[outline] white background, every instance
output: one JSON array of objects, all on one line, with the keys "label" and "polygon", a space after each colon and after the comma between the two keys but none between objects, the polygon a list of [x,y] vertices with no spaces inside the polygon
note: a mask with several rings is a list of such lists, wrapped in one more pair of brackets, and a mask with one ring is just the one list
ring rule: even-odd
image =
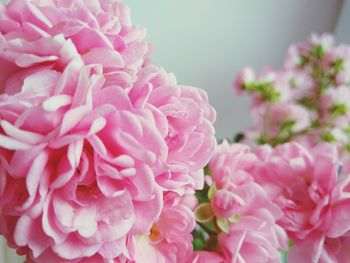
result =
[{"label": "white background", "polygon": [[[250,125],[250,119],[248,111],[249,103],[247,98],[235,98],[231,86],[232,80],[239,70],[247,64],[259,70],[265,65],[276,67],[280,66],[286,49],[291,42],[303,40],[312,32],[336,32],[337,39],[350,43],[350,0],[346,0],[342,8],[342,0],[252,0],[248,1],[236,0],[125,0],[131,9],[134,22],[148,28],[148,40],[152,42],[154,47],[153,58],[155,63],[176,74],[179,83],[201,87],[207,91],[211,102],[216,108],[218,116],[216,127],[218,138],[229,137]],[[14,253],[4,247],[4,242],[0,240],[0,263],[13,263],[22,262],[24,260],[7,253]]]}]

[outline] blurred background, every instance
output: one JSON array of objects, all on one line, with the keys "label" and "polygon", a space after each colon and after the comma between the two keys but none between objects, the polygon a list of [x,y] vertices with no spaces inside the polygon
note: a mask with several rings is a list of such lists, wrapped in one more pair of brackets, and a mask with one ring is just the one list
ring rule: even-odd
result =
[{"label": "blurred background", "polygon": [[[148,39],[153,45],[153,61],[167,70],[176,74],[179,83],[203,88],[208,92],[211,104],[216,108],[218,116],[216,124],[217,138],[231,137],[251,124],[249,113],[249,101],[247,97],[236,97],[232,89],[232,81],[239,70],[248,65],[258,70],[267,65],[274,67],[281,66],[286,49],[291,43],[304,40],[313,32],[317,33],[328,32],[335,34],[337,41],[350,43],[350,0],[295,0],[291,1],[271,0],[253,0],[249,1],[233,0],[171,0],[125,0],[131,10],[134,23],[148,28]],[[5,248],[4,242],[0,239],[0,263],[11,263],[24,262],[21,258],[15,256],[13,251]]]},{"label": "blurred background", "polygon": [[[349,9],[347,17],[340,14],[350,8],[346,1],[338,0],[302,0],[284,1],[276,0],[258,1],[222,0],[218,1],[206,0],[179,0],[175,1],[153,0],[144,1],[134,0],[124,0],[131,8],[134,23],[142,25],[148,29],[148,39],[153,45],[153,61],[157,64],[163,66],[167,71],[175,73],[179,83],[203,88],[208,92],[210,101],[217,111],[218,115],[216,126],[217,138],[231,138],[234,134],[250,125],[249,104],[247,97],[236,97],[232,89],[232,82],[235,76],[244,66],[249,65],[258,70],[267,65],[274,67],[281,66],[287,48],[291,43],[304,40],[313,32],[318,33],[328,32],[337,34],[337,39],[342,41],[348,39],[350,44],[350,34],[349,27],[345,28],[346,18],[349,26]],[[338,21],[343,22],[338,31]]]}]

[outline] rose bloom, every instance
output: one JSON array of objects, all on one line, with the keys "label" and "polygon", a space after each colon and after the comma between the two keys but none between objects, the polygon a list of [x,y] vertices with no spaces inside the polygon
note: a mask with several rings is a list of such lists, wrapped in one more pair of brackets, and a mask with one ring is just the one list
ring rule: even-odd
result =
[{"label": "rose bloom", "polygon": [[134,250],[136,262],[143,262],[146,258],[149,262],[164,263],[175,263],[179,262],[188,263],[192,255],[193,251],[192,242],[192,237],[191,233],[195,226],[195,220],[193,212],[186,204],[181,197],[173,198],[171,196],[169,200],[165,195],[164,204],[161,214],[157,220],[153,225],[148,235],[139,236],[134,238]]},{"label": "rose bloom", "polygon": [[128,8],[123,4],[113,1],[89,1],[88,5],[81,1],[14,1],[7,6],[0,4],[0,63],[5,66],[0,75],[0,141],[0,233],[6,237],[10,246],[17,249],[17,253],[27,255],[27,262],[96,262],[133,260],[134,256],[129,249],[134,236],[148,234],[161,213],[164,189],[173,189],[182,194],[192,191],[203,183],[203,167],[209,159],[215,146],[213,123],[216,113],[209,104],[205,93],[198,89],[178,86],[174,83],[169,84],[167,74],[163,71],[164,78],[153,78],[159,70],[152,74],[139,73],[148,53],[148,44],[144,42],[145,31],[131,25]]},{"label": "rose bloom", "polygon": [[[124,87],[130,85],[136,78],[136,74],[145,61],[145,57],[149,52],[149,45],[144,41],[146,30],[132,26],[128,7],[122,3],[111,0],[95,0],[87,2],[76,0],[46,1],[13,0],[6,6],[0,2],[0,63],[5,66],[0,78],[0,84],[7,80],[9,74],[31,67],[41,65],[54,67],[62,71],[66,63],[70,58],[73,46],[82,57],[85,64],[102,64],[107,83],[111,83]],[[8,59],[14,60],[16,64],[7,64]]]},{"label": "rose bloom", "polygon": [[[1,230],[12,247],[20,247],[19,253],[28,254],[35,262],[45,262],[59,258],[69,261],[91,256],[96,253],[109,260],[125,252],[127,235],[147,232],[161,212],[162,194],[155,182],[155,174],[161,170],[167,157],[167,148],[164,140],[151,121],[135,113],[125,91],[118,87],[102,88],[101,75],[97,68],[85,67],[78,58],[71,62],[62,74],[52,70],[43,70],[28,76],[18,86],[18,92],[13,95],[6,94],[0,95],[1,131],[1,145],[0,149],[2,166],[1,183]],[[55,95],[55,91],[60,88],[60,94]]]},{"label": "rose bloom", "polygon": [[[236,218],[235,222],[228,222],[228,233],[222,232],[218,235],[218,246],[217,251],[225,258],[226,262],[280,262],[280,249],[286,249],[287,243],[287,236],[283,229],[276,223],[283,215],[281,210],[269,200],[263,188],[255,183],[249,183],[239,186],[231,191],[241,200],[240,204],[236,206],[235,213]],[[218,218],[222,214],[215,214]]]},{"label": "rose bloom", "polygon": [[207,94],[202,90],[191,87],[178,85],[174,75],[166,73],[164,70],[152,65],[148,65],[140,71],[138,80],[129,92],[132,101],[135,108],[143,107],[149,110],[157,122],[158,128],[165,140],[168,147],[168,155],[167,162],[169,170],[157,177],[157,183],[167,190],[177,191],[180,195],[187,191],[193,191],[193,189],[201,189],[204,183],[203,168],[209,161],[216,146],[215,132],[213,127],[213,123],[216,118],[216,111],[209,105]]},{"label": "rose bloom", "polygon": [[208,263],[206,262],[215,263],[225,263],[225,261],[223,257],[216,252],[203,251],[199,251],[195,253],[194,253],[192,261],[192,263]]},{"label": "rose bloom", "polygon": [[[278,146],[274,149],[267,149],[259,154],[263,159],[254,175],[256,180],[267,190],[270,197],[282,210],[284,215],[278,222],[287,232],[292,241],[295,243],[295,247],[289,252],[289,257],[300,262],[317,262],[322,258],[319,254],[325,249],[327,244],[325,240],[337,239],[342,237],[350,228],[350,223],[347,219],[350,214],[350,199],[348,195],[344,190],[348,184],[349,176],[344,176],[340,173],[337,153],[336,149],[326,144],[322,144],[315,147],[309,151],[302,146],[296,143],[292,143]],[[304,254],[300,253],[302,247],[314,245],[319,244],[317,249],[320,253],[310,253]]]},{"label": "rose bloom", "polygon": [[253,152],[252,154],[250,147],[242,144],[229,144],[225,139],[216,149],[214,153],[212,158],[209,163],[209,168],[213,181],[219,189],[227,188],[253,181],[251,173],[255,167],[257,158]]},{"label": "rose bloom", "polygon": [[[1,142],[0,153],[2,165],[1,182],[1,224],[0,231],[8,240],[10,246],[18,248],[18,253],[26,255],[35,262],[59,261],[73,262],[84,261],[90,258],[99,261],[135,257],[135,253],[130,253],[130,238],[136,235],[148,233],[161,213],[163,199],[161,189],[156,180],[173,185],[179,192],[184,193],[196,186],[196,180],[202,181],[200,170],[210,156],[214,145],[212,123],[208,120],[187,119],[185,114],[182,122],[166,116],[161,110],[157,110],[158,105],[147,103],[142,107],[134,105],[136,96],[130,95],[127,90],[116,86],[105,87],[101,66],[84,66],[82,60],[75,58],[62,73],[52,70],[42,70],[24,77],[22,82],[11,83],[11,94],[6,93],[0,96],[1,130]],[[177,104],[177,109],[187,114],[201,114],[201,107],[205,106],[211,109],[204,97],[195,95],[202,93],[192,87],[190,91],[178,89],[179,97],[175,97],[175,103],[179,99],[189,103],[196,102],[200,106],[188,109],[182,104]],[[195,135],[199,137],[197,152],[193,149],[189,164],[180,154],[181,148],[186,154],[190,149],[187,145]],[[176,141],[169,144],[169,134],[184,138],[179,148]],[[184,162],[179,169],[174,164],[178,159]],[[162,127],[168,131],[174,128],[174,133],[162,133]],[[186,128],[193,121],[191,129]],[[206,138],[210,139],[209,144],[205,142]],[[185,190],[183,185],[189,185]],[[174,157],[169,156],[174,152]]]}]

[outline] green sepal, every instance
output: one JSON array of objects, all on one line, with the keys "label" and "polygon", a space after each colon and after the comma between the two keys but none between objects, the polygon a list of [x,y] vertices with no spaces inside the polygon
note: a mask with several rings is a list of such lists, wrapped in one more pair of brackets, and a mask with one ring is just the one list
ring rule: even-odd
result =
[{"label": "green sepal", "polygon": [[211,201],[214,197],[217,191],[217,189],[215,183],[213,183],[210,187],[208,191],[208,194],[207,195],[209,200]]},{"label": "green sepal", "polygon": [[216,223],[219,229],[224,232],[227,233],[229,233],[229,223],[228,219],[224,218],[216,218]]},{"label": "green sepal", "polygon": [[214,212],[213,211],[210,203],[202,203],[195,209],[194,213],[196,221],[202,223],[206,223],[212,220],[214,216]]}]

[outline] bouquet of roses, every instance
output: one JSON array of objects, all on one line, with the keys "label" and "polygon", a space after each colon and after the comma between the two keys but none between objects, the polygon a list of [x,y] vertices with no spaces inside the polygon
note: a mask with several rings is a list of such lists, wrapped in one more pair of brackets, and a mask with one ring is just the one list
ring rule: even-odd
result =
[{"label": "bouquet of roses", "polygon": [[216,144],[213,126],[215,112],[208,102],[206,94],[202,90],[177,84],[174,76],[155,66],[148,59],[150,47],[144,40],[146,33],[144,29],[132,25],[128,9],[124,4],[111,0],[73,0],[43,1],[15,0],[6,6],[0,6],[0,136],[0,233],[5,236],[10,247],[17,249],[17,254],[26,255],[27,262],[146,262],[174,262],[178,259],[186,258],[192,250],[191,233],[195,223],[192,211],[194,190],[203,187],[203,168],[211,156]]},{"label": "bouquet of roses", "polygon": [[177,84],[175,76],[152,64],[150,57],[150,44],[145,41],[146,30],[132,25],[128,8],[116,0],[13,0],[7,5],[0,4],[0,232],[7,239],[7,245],[26,257],[26,262],[92,262],[235,262],[349,262],[350,252],[346,249],[350,244],[350,191],[347,161],[347,153],[350,148],[349,129],[350,49],[346,46],[335,46],[330,35],[313,36],[308,42],[291,46],[283,70],[267,70],[258,75],[250,69],[243,70],[236,82],[237,90],[249,92],[253,97],[252,113],[257,125],[240,136],[249,146],[225,141],[217,148],[214,133],[215,110],[209,105],[206,93],[199,89]]},{"label": "bouquet of roses", "polygon": [[329,35],[325,34],[320,36],[313,35],[304,43],[293,45],[289,48],[283,69],[278,70],[266,69],[259,73],[250,68],[244,68],[235,81],[235,88],[238,93],[246,92],[252,96],[251,112],[255,123],[253,127],[236,137],[236,141],[242,141],[251,146],[224,141],[217,149],[209,164],[209,175],[206,181],[206,188],[198,193],[201,203],[196,209],[195,213],[198,223],[194,243],[199,249],[212,250],[212,252],[197,252],[198,262],[206,262],[207,257],[212,257],[212,262],[246,262],[335,263],[350,262],[350,183],[349,157],[350,133],[350,47],[345,45],[335,46],[333,38]]}]

